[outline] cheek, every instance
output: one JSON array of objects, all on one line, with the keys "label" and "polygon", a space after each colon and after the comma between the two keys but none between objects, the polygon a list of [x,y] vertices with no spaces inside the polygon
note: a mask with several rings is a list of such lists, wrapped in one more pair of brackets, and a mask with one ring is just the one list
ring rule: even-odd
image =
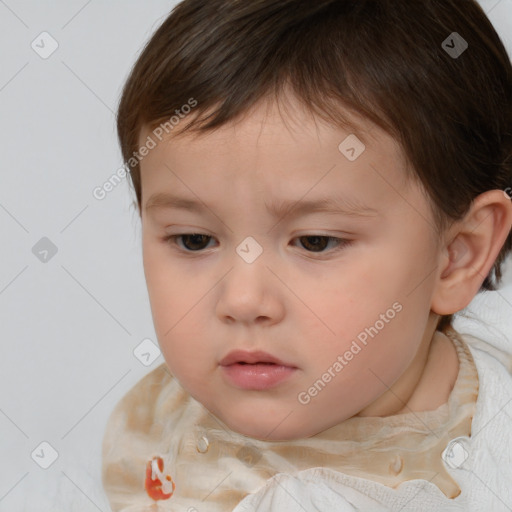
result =
[{"label": "cheek", "polygon": [[[315,373],[324,372],[334,364],[339,356],[346,356],[347,364],[336,380],[358,393],[371,394],[373,389],[382,387],[381,379],[388,384],[393,381],[405,370],[416,354],[429,315],[428,290],[430,284],[426,281],[413,293],[411,284],[416,278],[419,282],[425,276],[419,276],[414,257],[403,251],[399,258],[400,251],[395,247],[384,247],[375,253],[354,259],[349,268],[341,269],[335,278],[327,283],[313,296],[309,293],[309,301],[305,301],[318,316],[308,315],[312,320],[306,324],[301,320],[302,327],[313,336],[315,332],[321,334],[315,346],[303,347],[307,351],[314,351],[314,357],[309,358]],[[305,294],[308,288],[304,287],[299,293]],[[312,283],[308,281],[310,291]]]},{"label": "cheek", "polygon": [[187,390],[195,397],[197,392],[205,391],[208,385],[204,378],[205,373],[209,373],[214,367],[217,357],[213,343],[209,345],[205,329],[199,325],[198,319],[191,312],[187,315],[183,307],[183,303],[179,304],[175,303],[177,313],[170,313],[172,307],[163,302],[155,311],[154,316],[155,331],[157,335],[162,354],[170,371]]},{"label": "cheek", "polygon": [[170,259],[161,254],[161,248],[145,247],[144,252],[144,269],[154,326],[163,355],[172,372],[194,375],[194,369],[205,362],[208,344],[204,343],[204,333],[205,328],[198,312],[205,310],[203,302],[208,291],[208,287],[192,275],[188,276],[181,267],[170,264]]},{"label": "cheek", "polygon": [[[187,266],[182,263],[176,261],[176,256],[172,256],[171,250],[162,242],[151,242],[144,244],[143,257],[144,271],[149,297],[156,322],[163,328],[169,329],[181,319],[207,292],[206,283],[199,279],[197,272],[187,272]],[[163,321],[167,325],[160,325]]]}]

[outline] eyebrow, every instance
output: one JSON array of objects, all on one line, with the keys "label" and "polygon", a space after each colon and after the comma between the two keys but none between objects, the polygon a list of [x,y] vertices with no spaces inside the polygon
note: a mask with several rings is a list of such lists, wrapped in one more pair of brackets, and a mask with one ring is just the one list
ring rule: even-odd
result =
[{"label": "eyebrow", "polygon": [[[379,215],[378,211],[352,198],[332,197],[322,197],[312,200],[285,200],[278,202],[265,203],[268,212],[275,218],[282,218],[288,215],[295,217],[311,213],[320,213],[337,214],[355,217],[373,217]],[[146,212],[165,209],[179,209],[193,212],[202,213],[211,208],[200,201],[190,199],[182,197],[169,193],[156,193],[149,198],[145,207]]]}]

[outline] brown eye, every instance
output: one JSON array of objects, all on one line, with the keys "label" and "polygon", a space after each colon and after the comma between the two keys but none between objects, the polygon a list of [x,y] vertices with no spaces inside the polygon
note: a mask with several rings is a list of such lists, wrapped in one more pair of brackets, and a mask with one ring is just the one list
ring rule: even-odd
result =
[{"label": "brown eye", "polygon": [[[176,240],[181,239],[183,243],[182,244],[185,252],[198,252],[204,250],[207,245],[209,239],[213,238],[207,235],[199,234],[184,234],[182,235],[172,235],[165,237],[163,241],[167,243],[175,244]],[[178,243],[178,247],[181,248]]]},{"label": "brown eye", "polygon": [[[350,244],[350,240],[347,240],[329,236],[315,235],[305,235],[307,236],[298,237],[302,246],[309,252],[319,253],[328,252],[333,252],[342,248]],[[329,242],[335,242],[335,247],[329,251],[324,251],[329,244]]]},{"label": "brown eye", "polygon": [[332,237],[322,236],[302,236],[304,237],[299,237],[299,239],[304,248],[313,252],[322,252],[328,244]]}]

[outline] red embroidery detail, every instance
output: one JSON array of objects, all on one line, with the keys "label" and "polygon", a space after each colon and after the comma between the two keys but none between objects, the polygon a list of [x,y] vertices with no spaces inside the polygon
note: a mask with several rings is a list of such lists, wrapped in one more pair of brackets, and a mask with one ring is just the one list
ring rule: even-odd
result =
[{"label": "red embroidery detail", "polygon": [[[170,498],[173,494],[175,490],[175,484],[170,475],[163,475],[164,465],[163,458],[156,456],[146,463],[146,471],[145,488],[149,497],[155,500],[165,500]],[[166,482],[162,483],[165,477]],[[172,490],[168,488],[172,485]]]}]

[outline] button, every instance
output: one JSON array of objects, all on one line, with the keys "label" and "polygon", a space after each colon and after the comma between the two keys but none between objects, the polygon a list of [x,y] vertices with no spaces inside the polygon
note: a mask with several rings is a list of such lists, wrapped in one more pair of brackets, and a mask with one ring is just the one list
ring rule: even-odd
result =
[{"label": "button", "polygon": [[201,435],[198,440],[197,443],[196,448],[199,453],[205,453],[208,451],[209,447],[209,441],[206,435]]},{"label": "button", "polygon": [[445,449],[442,454],[442,458],[444,461],[450,468],[455,469],[459,468],[462,466],[469,456],[467,437],[458,437],[450,442]]},{"label": "button", "polygon": [[399,455],[397,455],[391,462],[389,466],[389,470],[391,474],[396,475],[397,475],[401,472],[403,468],[404,462],[403,458]]}]

